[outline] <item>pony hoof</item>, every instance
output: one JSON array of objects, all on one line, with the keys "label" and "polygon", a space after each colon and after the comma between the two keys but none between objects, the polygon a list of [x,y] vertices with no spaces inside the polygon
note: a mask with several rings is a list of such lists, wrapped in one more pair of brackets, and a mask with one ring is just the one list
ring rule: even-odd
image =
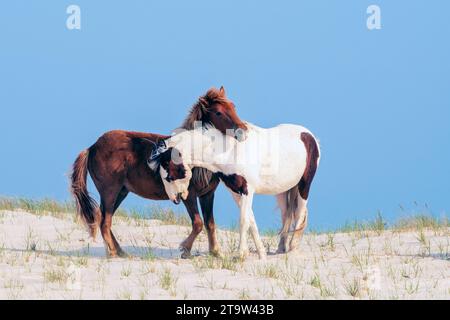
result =
[{"label": "pony hoof", "polygon": [[120,251],[117,253],[117,257],[124,258],[131,258],[132,256],[124,251]]},{"label": "pony hoof", "polygon": [[223,257],[222,252],[221,254],[220,250],[212,250],[209,252],[211,256],[218,258],[219,258]]},{"label": "pony hoof", "polygon": [[287,248],[288,246],[288,244],[284,241],[280,240],[280,242],[277,249],[276,254],[284,254],[288,252]]},{"label": "pony hoof", "polygon": [[259,253],[259,259],[264,261],[265,259],[266,261],[267,256],[266,252],[261,252],[263,253]]},{"label": "pony hoof", "polygon": [[240,251],[239,254],[239,259],[243,261],[244,260],[249,256],[249,251],[247,250],[243,250],[245,251]]},{"label": "pony hoof", "polygon": [[191,252],[186,248],[182,247],[180,247],[181,254],[181,258],[184,259],[188,259],[192,258]]},{"label": "pony hoof", "polygon": [[107,255],[108,260],[109,259],[118,259],[131,258],[132,256],[124,252],[120,252],[116,253],[113,254],[109,253]]}]

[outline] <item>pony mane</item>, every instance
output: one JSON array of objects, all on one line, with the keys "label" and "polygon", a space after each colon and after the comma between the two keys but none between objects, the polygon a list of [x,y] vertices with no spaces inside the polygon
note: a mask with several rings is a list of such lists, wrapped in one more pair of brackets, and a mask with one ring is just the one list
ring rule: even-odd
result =
[{"label": "pony mane", "polygon": [[[192,107],[181,127],[182,129],[191,130],[195,128],[194,124],[198,121],[202,121],[202,126],[207,129],[213,127],[211,123],[204,121],[204,117],[209,110],[208,110],[213,104],[218,103],[225,103],[229,101],[221,90],[214,88],[210,88],[205,95],[201,96],[198,100]],[[192,179],[195,184],[199,187],[203,188],[209,185],[210,182],[213,177],[213,173],[205,168],[195,167],[192,171]]]},{"label": "pony mane", "polygon": [[220,90],[215,88],[210,88],[205,95],[201,96],[198,100],[192,107],[181,127],[183,129],[190,130],[194,129],[194,125],[196,121],[201,121],[205,125],[206,125],[205,121],[202,121],[204,117],[208,111],[211,106],[217,103],[225,103],[229,101],[225,96]]}]

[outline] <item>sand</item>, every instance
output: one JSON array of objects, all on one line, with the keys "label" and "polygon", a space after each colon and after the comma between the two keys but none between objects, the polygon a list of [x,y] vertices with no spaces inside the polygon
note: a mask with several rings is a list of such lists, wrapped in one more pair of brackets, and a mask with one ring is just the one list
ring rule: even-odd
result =
[{"label": "sand", "polygon": [[114,217],[113,230],[124,250],[133,255],[129,258],[107,259],[101,239],[91,240],[83,226],[77,223],[72,215],[33,214],[22,211],[0,211],[0,299],[450,299],[450,228],[441,228],[426,230],[338,233],[332,234],[306,234],[303,238],[299,249],[288,254],[275,255],[277,236],[263,238],[269,252],[267,260],[261,262],[254,251],[243,263],[236,258],[238,239],[236,232],[219,231],[219,238],[224,254],[224,258],[212,258],[207,253],[207,239],[204,231],[194,245],[193,253],[197,256],[187,260],[180,259],[178,245],[187,236],[190,227],[167,225],[160,221]]}]

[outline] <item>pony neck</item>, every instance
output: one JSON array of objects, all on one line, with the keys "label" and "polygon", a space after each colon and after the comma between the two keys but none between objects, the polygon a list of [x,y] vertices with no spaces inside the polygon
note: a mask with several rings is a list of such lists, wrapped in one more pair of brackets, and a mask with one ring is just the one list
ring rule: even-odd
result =
[{"label": "pony neck", "polygon": [[214,128],[208,128],[207,130],[203,129],[199,129],[189,130],[176,135],[171,139],[170,145],[174,147],[180,151],[183,157],[183,161],[187,164],[193,167],[202,167],[213,172],[221,171],[222,165],[231,163],[235,148],[236,140],[232,137],[224,135],[218,130]]}]

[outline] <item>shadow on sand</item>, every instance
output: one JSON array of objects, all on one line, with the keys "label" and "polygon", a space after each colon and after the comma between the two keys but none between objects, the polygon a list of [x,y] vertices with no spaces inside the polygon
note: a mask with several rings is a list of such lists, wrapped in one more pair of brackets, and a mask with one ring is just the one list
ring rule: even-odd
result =
[{"label": "shadow on sand", "polygon": [[[33,252],[40,254],[46,254],[55,256],[74,257],[106,258],[106,252],[104,247],[94,246],[96,247],[87,247],[71,250],[31,250],[15,248],[3,248],[4,251],[28,253]],[[122,248],[129,256],[133,258],[150,259],[154,258],[159,259],[171,259],[180,258],[181,253],[180,253],[179,249],[162,248],[148,247],[122,246]],[[193,256],[196,256],[195,252],[193,252]],[[198,252],[197,255],[201,255]]]},{"label": "shadow on sand", "polygon": [[397,256],[404,257],[410,257],[431,258],[437,260],[439,260],[450,261],[450,255],[446,254],[437,253],[423,254],[417,253],[419,254],[401,254]]}]

